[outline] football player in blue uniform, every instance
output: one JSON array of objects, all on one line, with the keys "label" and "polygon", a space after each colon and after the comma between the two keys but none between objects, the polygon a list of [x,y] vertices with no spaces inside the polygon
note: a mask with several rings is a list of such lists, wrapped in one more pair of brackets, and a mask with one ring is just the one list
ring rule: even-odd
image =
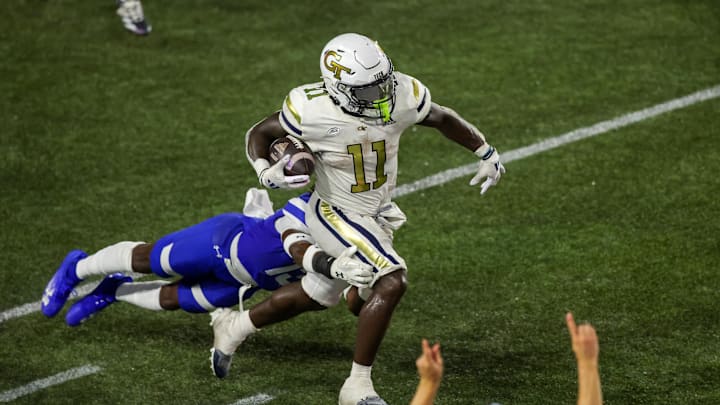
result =
[{"label": "football player in blue uniform", "polygon": [[[93,291],[73,305],[66,314],[66,322],[71,326],[76,326],[114,302],[121,301],[152,310],[182,310],[195,313],[209,312],[217,308],[231,307],[248,298],[258,289],[275,290],[283,285],[300,280],[307,270],[334,277],[343,277],[357,284],[367,286],[372,278],[371,267],[352,257],[356,249],[350,248],[336,259],[319,249],[312,249],[303,267],[304,255],[313,242],[304,221],[309,192],[288,201],[282,209],[273,212],[266,190],[250,189],[247,195],[244,213],[227,213],[216,216],[188,228],[166,235],[154,243],[124,241],[107,247],[89,256],[81,250],[70,251],[44,290],[41,307],[44,316],[53,317],[61,310],[73,289],[85,278],[92,275],[108,275]],[[126,272],[132,272],[152,274],[165,278],[181,277],[173,282],[162,280],[135,282]]]}]

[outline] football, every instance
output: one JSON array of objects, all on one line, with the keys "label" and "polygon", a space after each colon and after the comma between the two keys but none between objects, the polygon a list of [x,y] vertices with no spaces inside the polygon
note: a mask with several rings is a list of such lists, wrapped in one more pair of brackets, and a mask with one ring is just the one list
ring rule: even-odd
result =
[{"label": "football", "polygon": [[274,164],[285,156],[291,156],[284,168],[285,174],[289,176],[294,175],[310,175],[314,172],[315,166],[315,161],[311,150],[301,141],[289,135],[276,139],[270,146],[270,163]]}]

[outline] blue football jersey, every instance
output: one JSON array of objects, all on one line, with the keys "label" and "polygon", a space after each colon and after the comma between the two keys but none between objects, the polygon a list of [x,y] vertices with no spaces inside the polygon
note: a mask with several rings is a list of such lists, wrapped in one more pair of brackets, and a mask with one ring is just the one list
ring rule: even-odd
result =
[{"label": "blue football jersey", "polygon": [[305,223],[305,212],[310,195],[309,192],[288,201],[285,206],[269,217],[262,220],[250,217],[245,217],[244,230],[238,239],[237,248],[237,257],[244,268],[254,281],[258,287],[268,290],[274,290],[285,284],[299,280],[304,274],[302,267],[296,264],[283,248],[282,233],[289,229],[295,229],[302,232],[309,232]]},{"label": "blue football jersey", "polygon": [[154,273],[162,277],[182,276],[179,282],[179,299],[182,308],[190,312],[203,312],[219,307],[227,307],[238,304],[238,288],[243,285],[254,286],[243,298],[249,298],[257,289],[274,290],[285,284],[299,280],[304,274],[302,267],[296,264],[283,247],[282,233],[291,228],[305,233],[309,232],[305,222],[305,213],[310,194],[306,193],[290,200],[282,209],[265,218],[252,217],[239,213],[224,213],[192,226],[164,236],[155,243],[151,255],[151,267]]}]

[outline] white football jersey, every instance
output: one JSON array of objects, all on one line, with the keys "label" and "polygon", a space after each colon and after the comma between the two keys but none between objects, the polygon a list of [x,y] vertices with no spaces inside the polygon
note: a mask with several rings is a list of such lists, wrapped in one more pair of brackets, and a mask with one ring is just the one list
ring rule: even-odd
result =
[{"label": "white football jersey", "polygon": [[332,101],[321,82],[300,86],[290,91],[283,104],[280,120],[286,132],[302,140],[312,150],[316,160],[316,179],[315,190],[322,199],[337,207],[367,215],[375,215],[381,207],[389,203],[392,191],[396,187],[398,164],[398,152],[400,137],[405,129],[423,120],[430,111],[431,99],[429,90],[417,79],[399,72],[394,72],[397,81],[395,89],[395,103],[390,122],[386,124],[371,123],[369,119],[348,114]]}]

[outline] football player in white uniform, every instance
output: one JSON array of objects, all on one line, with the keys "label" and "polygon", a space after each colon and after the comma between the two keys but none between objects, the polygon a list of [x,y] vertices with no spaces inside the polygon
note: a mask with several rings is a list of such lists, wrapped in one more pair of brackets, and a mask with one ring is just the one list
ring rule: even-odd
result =
[{"label": "football player in white uniform", "polygon": [[[393,64],[376,42],[363,35],[350,33],[337,36],[327,43],[320,56],[321,82],[300,86],[290,91],[280,110],[251,127],[246,136],[247,156],[263,185],[269,188],[298,188],[310,183],[308,176],[285,176],[281,162],[271,166],[268,155],[269,144],[275,139],[289,134],[305,142],[316,158],[316,183],[308,206],[307,223],[317,244],[309,249],[321,249],[335,257],[350,246],[357,246],[356,257],[374,267],[375,277],[370,288],[361,291],[360,296],[365,302],[360,309],[352,371],[340,391],[339,404],[385,403],[374,390],[371,378],[371,368],[394,311],[406,289],[406,263],[393,247],[391,234],[404,222],[405,216],[391,200],[391,194],[396,185],[400,136],[404,130],[415,124],[436,128],[446,137],[475,153],[480,159],[478,171],[469,184],[474,185],[485,179],[481,187],[481,194],[497,183],[505,170],[495,149],[487,143],[482,133],[452,110],[432,102],[430,92],[419,80],[394,70]],[[296,308],[290,313],[283,313],[261,303],[242,318],[238,312],[225,312],[226,319],[219,319],[215,328],[215,344],[234,350],[249,334],[258,329],[318,307]],[[329,279],[308,273],[299,284],[286,286],[272,294],[298,297],[297,302],[314,302],[324,307],[337,305],[348,283],[340,279]]]}]

